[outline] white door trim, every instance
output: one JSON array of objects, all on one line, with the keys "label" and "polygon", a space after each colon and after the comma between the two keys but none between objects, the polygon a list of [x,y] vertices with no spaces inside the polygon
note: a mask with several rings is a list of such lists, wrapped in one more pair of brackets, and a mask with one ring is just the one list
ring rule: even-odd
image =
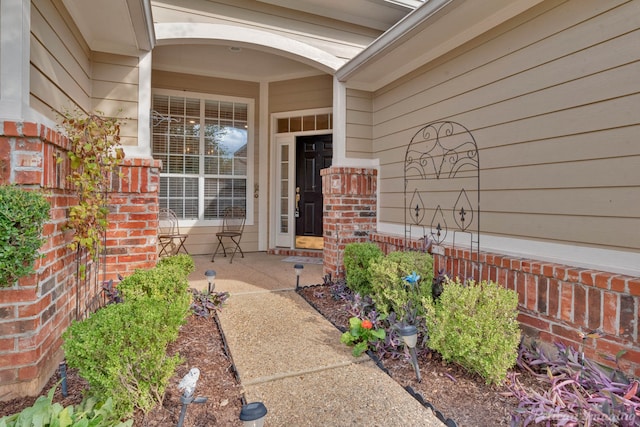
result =
[{"label": "white door trim", "polygon": [[[269,210],[269,222],[270,226],[269,243],[269,248],[282,247],[295,250],[295,231],[294,204],[293,200],[295,186],[290,183],[295,183],[295,144],[297,136],[333,134],[333,129],[280,133],[276,133],[278,119],[289,117],[299,117],[332,113],[332,107],[325,108],[272,113],[270,122],[271,126],[270,148],[270,170],[275,172],[270,174],[271,178],[269,185],[270,195],[270,204],[273,208]],[[280,180],[280,147],[285,144],[289,144],[289,164],[288,207],[288,232],[286,236],[279,233],[279,222],[281,191]]]}]

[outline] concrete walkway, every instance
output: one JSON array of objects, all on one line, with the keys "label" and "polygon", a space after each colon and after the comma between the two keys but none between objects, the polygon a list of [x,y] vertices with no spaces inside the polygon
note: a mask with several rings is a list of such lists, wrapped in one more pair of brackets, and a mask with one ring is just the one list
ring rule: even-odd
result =
[{"label": "concrete walkway", "polygon": [[[205,271],[210,268],[217,272],[216,291],[230,291],[231,297],[219,317],[248,402],[262,401],[268,409],[265,426],[443,426],[432,411],[422,406],[382,370],[366,355],[356,358],[351,355],[351,349],[340,343],[340,332],[295,292],[294,263],[282,262],[286,257],[251,252],[243,258],[235,257],[232,265],[222,256],[212,263],[209,256],[194,256],[197,269],[190,277],[191,286],[206,289]],[[305,263],[300,285],[322,283],[322,265]]]}]

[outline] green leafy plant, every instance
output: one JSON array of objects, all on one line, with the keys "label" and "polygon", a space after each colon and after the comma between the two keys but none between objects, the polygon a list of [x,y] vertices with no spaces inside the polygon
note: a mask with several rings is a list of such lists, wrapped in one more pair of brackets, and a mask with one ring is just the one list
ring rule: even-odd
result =
[{"label": "green leafy plant", "polygon": [[[373,322],[368,319],[361,319],[357,317],[352,317],[349,319],[350,329],[342,334],[341,338],[341,342],[350,346],[354,346],[352,353],[355,357],[358,357],[377,341],[385,339],[386,333],[384,329],[374,327]],[[383,320],[383,316],[378,319]]]},{"label": "green leafy plant", "polygon": [[482,376],[488,384],[502,382],[506,377],[507,371],[516,364],[520,335],[519,324],[516,319],[518,298],[516,292],[502,287],[491,281],[478,283],[471,281],[464,284],[458,279],[446,283],[433,312],[426,317],[429,334],[429,347],[439,352],[444,360],[454,362]]},{"label": "green leafy plant", "polygon": [[[432,302],[433,260],[430,254],[419,252],[392,252],[377,262],[370,265],[371,285],[371,296],[376,305],[376,309],[385,314],[395,312],[399,319],[404,319],[408,316],[423,316],[426,308]],[[404,279],[413,275],[420,278],[412,282]],[[418,313],[408,313],[413,307]]]},{"label": "green leafy plant", "polygon": [[0,427],[30,427],[34,426],[49,427],[127,427],[133,426],[133,419],[122,423],[115,414],[113,407],[113,400],[109,397],[103,403],[92,397],[86,398],[77,406],[72,405],[65,407],[58,403],[52,403],[56,387],[53,387],[46,396],[40,396],[33,405],[16,414],[0,418]]},{"label": "green leafy plant", "polygon": [[120,145],[120,121],[116,118],[103,117],[100,112],[87,115],[78,111],[67,111],[62,115],[61,126],[69,140],[71,147],[68,156],[72,173],[66,178],[77,193],[78,204],[71,207],[69,212],[68,227],[75,231],[70,247],[73,251],[84,247],[94,261],[103,248],[103,235],[108,227],[107,217],[108,213],[107,194],[111,187],[111,181],[124,157],[124,153]]},{"label": "green leafy plant", "polygon": [[123,279],[117,286],[119,292],[122,299],[126,302],[144,298],[150,298],[170,303],[184,307],[187,311],[190,303],[190,296],[188,292],[188,284],[187,275],[182,266],[170,263],[159,264],[156,268],[145,270],[137,270],[131,275]]},{"label": "green leafy plant", "polygon": [[176,367],[181,361],[179,354],[169,357],[166,352],[167,345],[177,338],[179,326],[175,323],[176,317],[175,308],[166,304],[159,304],[158,300],[148,297],[106,306],[82,322],[75,322],[63,333],[65,354],[69,366],[79,369],[79,374],[89,382],[92,393],[99,398],[112,397],[114,402],[114,410],[119,417],[131,416],[135,408],[147,412],[157,404],[161,403],[165,388]]},{"label": "green leafy plant", "polygon": [[369,268],[371,264],[376,262],[384,256],[383,252],[376,244],[368,242],[362,243],[351,243],[346,245],[343,256],[345,269],[346,283],[351,290],[362,295],[369,295],[371,292],[371,280]]},{"label": "green leafy plant", "polygon": [[12,185],[0,185],[0,288],[13,286],[17,279],[33,272],[34,261],[39,257],[38,250],[44,241],[41,235],[44,224],[49,218],[50,206],[43,194],[39,192],[26,190]]},{"label": "green leafy plant", "polygon": [[195,263],[193,259],[190,255],[184,254],[178,254],[173,256],[163,257],[158,261],[157,266],[161,268],[169,266],[174,266],[184,273],[185,277],[191,273],[195,271]]}]

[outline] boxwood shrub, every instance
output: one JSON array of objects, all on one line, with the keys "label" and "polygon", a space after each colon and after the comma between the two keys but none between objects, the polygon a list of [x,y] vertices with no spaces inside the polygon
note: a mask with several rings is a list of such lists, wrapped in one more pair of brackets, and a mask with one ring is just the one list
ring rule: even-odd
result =
[{"label": "boxwood shrub", "polygon": [[[421,252],[392,252],[369,266],[369,272],[371,279],[371,296],[378,311],[384,314],[396,313],[398,319],[406,319],[408,306],[418,311],[417,315],[423,316],[425,305],[430,304],[432,298],[433,266],[433,259],[430,254]],[[421,277],[414,288],[402,279],[414,273]]]},{"label": "boxwood shrub", "polygon": [[372,263],[378,262],[384,255],[382,251],[376,244],[367,242],[361,243],[353,243],[347,244],[344,251],[343,258],[345,269],[345,275],[347,287],[353,291],[359,293],[364,296],[371,294],[371,279],[369,267]]},{"label": "boxwood shrub", "polygon": [[471,281],[464,284],[458,280],[447,280],[439,300],[435,303],[434,312],[426,317],[429,334],[429,347],[441,354],[444,360],[454,362],[482,376],[488,384],[499,383],[505,379],[508,369],[514,366],[517,358],[517,351],[521,336],[517,319],[517,293],[490,281],[475,282]]}]

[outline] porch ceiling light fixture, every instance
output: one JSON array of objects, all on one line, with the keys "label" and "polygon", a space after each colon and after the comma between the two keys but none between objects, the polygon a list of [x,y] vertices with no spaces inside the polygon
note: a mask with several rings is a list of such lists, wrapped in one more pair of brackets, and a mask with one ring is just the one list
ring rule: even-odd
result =
[{"label": "porch ceiling light fixture", "polygon": [[403,340],[403,341],[408,348],[411,356],[412,364],[416,373],[417,381],[421,383],[421,376],[417,360],[416,352],[415,348],[417,344],[418,332],[417,327],[413,325],[405,325],[398,327],[399,333]]},{"label": "porch ceiling light fixture", "polygon": [[240,419],[243,423],[244,427],[264,427],[264,420],[267,413],[267,409],[265,405],[261,402],[252,402],[242,406],[240,414]]},{"label": "porch ceiling light fixture", "polygon": [[206,270],[205,275],[208,281],[208,293],[211,294],[215,288],[215,284],[216,272],[215,270]]},{"label": "porch ceiling light fixture", "polygon": [[300,289],[299,288],[299,285],[300,277],[304,268],[304,265],[300,264],[295,264],[294,267],[295,272],[296,276],[296,290]]}]

